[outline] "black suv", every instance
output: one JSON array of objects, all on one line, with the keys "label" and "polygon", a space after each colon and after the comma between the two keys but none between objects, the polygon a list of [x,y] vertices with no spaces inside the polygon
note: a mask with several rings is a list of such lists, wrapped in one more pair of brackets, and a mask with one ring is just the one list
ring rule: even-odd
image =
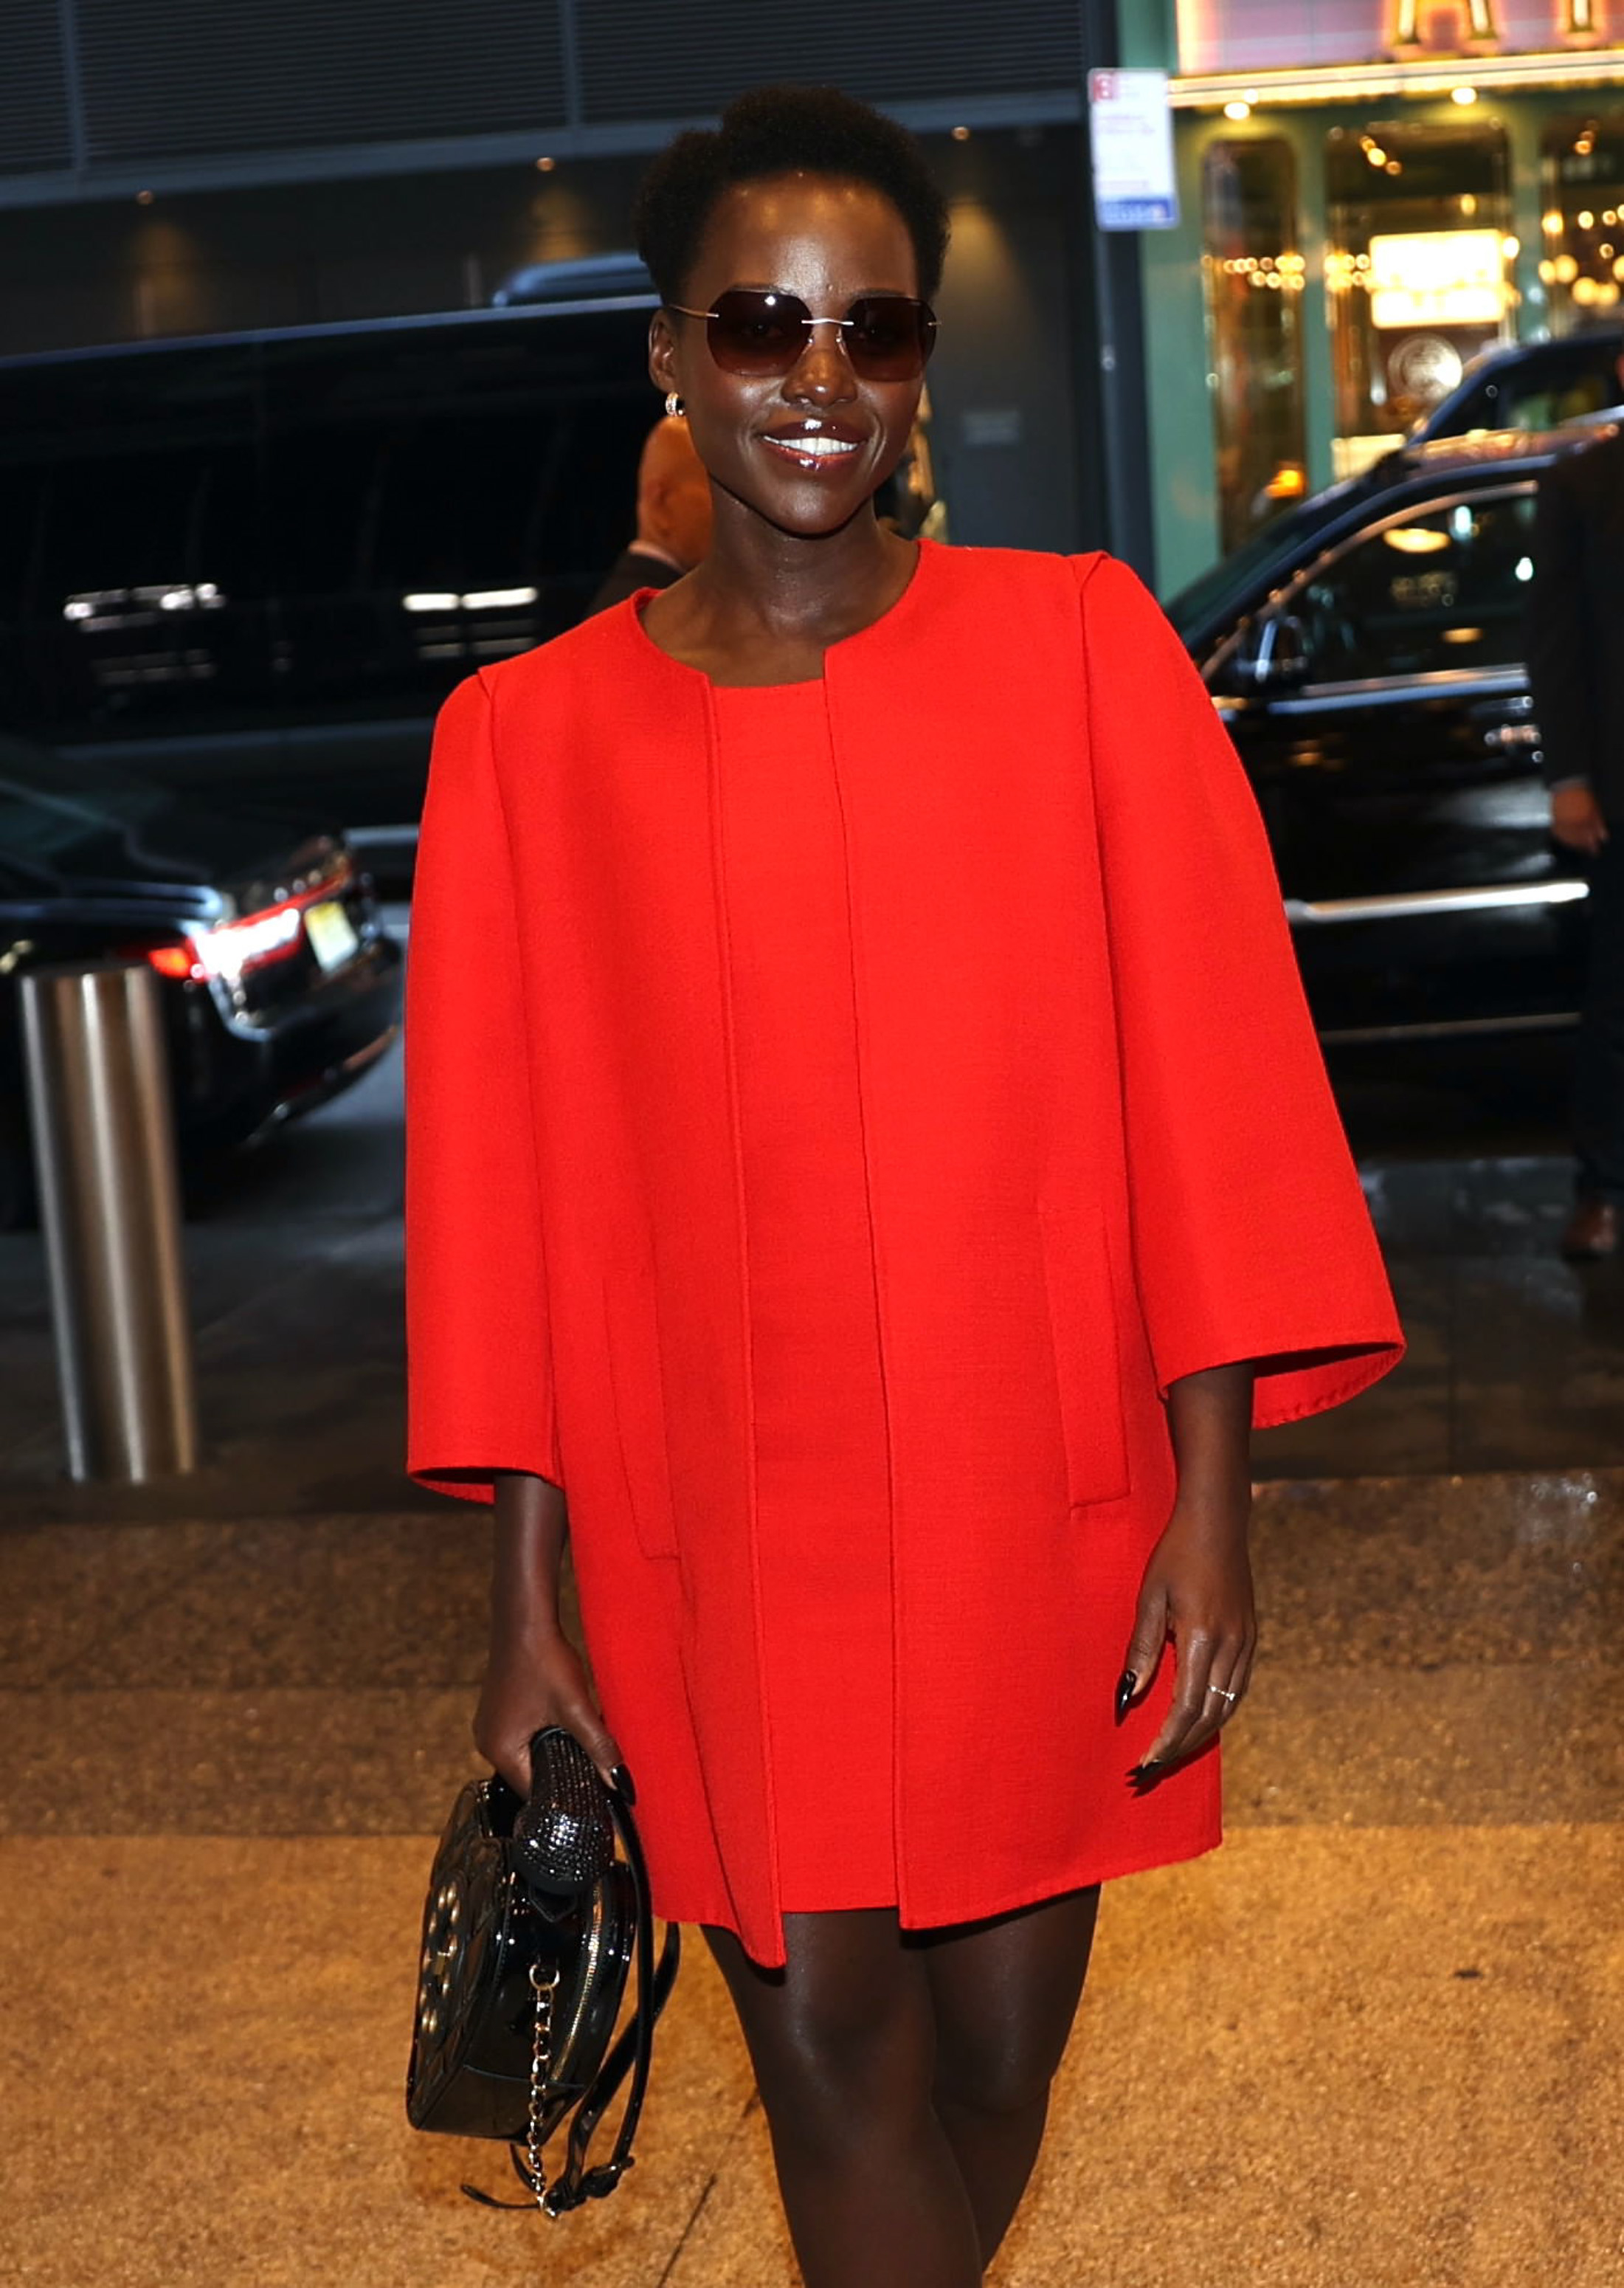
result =
[{"label": "black suv", "polygon": [[1523,609],[1533,573],[1533,510],[1538,477],[1557,458],[1614,432],[1573,429],[1404,447],[1356,478],[1293,510],[1173,600],[1168,608],[1235,740],[1264,813],[1311,1000],[1324,1038],[1342,1041],[1550,1027],[1572,1021],[1580,971],[1579,920],[1587,887],[1580,862],[1551,842],[1538,741],[1523,661]]}]

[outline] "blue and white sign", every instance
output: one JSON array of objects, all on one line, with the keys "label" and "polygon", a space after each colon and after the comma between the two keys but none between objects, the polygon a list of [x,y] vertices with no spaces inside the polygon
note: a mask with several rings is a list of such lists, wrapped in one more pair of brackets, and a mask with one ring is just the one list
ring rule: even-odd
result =
[{"label": "blue and white sign", "polygon": [[1097,222],[1101,229],[1121,231],[1175,227],[1179,220],[1167,74],[1149,69],[1102,69],[1090,71],[1089,83],[1090,131]]}]

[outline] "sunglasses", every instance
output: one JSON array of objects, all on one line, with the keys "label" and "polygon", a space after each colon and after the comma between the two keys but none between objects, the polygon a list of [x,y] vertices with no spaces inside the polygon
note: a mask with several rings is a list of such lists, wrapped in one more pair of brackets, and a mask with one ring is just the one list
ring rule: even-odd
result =
[{"label": "sunglasses", "polygon": [[865,296],[852,302],[843,318],[814,318],[799,297],[772,290],[736,288],[724,291],[708,311],[668,305],[676,314],[706,319],[708,346],[714,363],[724,371],[757,379],[788,376],[813,342],[815,326],[840,328],[849,361],[859,378],[877,382],[905,382],[919,377],[935,345],[938,320],[927,302],[899,295]]}]

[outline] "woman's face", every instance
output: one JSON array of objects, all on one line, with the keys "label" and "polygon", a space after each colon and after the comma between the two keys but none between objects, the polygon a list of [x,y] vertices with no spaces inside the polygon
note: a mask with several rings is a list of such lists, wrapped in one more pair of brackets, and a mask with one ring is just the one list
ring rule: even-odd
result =
[{"label": "woman's face", "polygon": [[[661,313],[651,332],[651,374],[661,391],[676,390],[685,402],[694,446],[715,483],[744,506],[786,532],[812,536],[840,528],[864,505],[901,458],[915,417],[923,379],[877,383],[855,375],[836,327],[820,324],[792,370],[781,377],[754,378],[725,372],[711,359],[704,319]],[[717,203],[680,299],[702,313],[730,288],[776,289],[800,298],[814,318],[840,319],[862,295],[918,295],[917,267],[911,238],[900,214],[882,194],[865,185],[835,177],[795,173],[734,186]],[[809,437],[834,440],[813,455]]]}]

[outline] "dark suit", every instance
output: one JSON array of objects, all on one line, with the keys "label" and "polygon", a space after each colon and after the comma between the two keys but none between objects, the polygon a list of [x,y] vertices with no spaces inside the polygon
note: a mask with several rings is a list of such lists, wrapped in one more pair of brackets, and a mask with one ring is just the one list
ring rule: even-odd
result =
[{"label": "dark suit", "polygon": [[583,616],[590,616],[625,600],[643,588],[664,589],[681,576],[680,569],[662,558],[648,553],[633,544],[622,552],[593,597]]},{"label": "dark suit", "polygon": [[1534,525],[1534,573],[1526,622],[1528,672],[1550,783],[1580,779],[1588,783],[1611,825],[1624,826],[1624,432],[1557,462],[1540,483]]},{"label": "dark suit", "polygon": [[1610,436],[1555,465],[1540,481],[1534,527],[1533,572],[1525,624],[1528,673],[1548,781],[1553,787],[1581,781],[1595,793],[1612,837],[1588,865],[1589,973],[1575,1058],[1573,1121],[1580,1195],[1624,1205],[1624,433]]}]

